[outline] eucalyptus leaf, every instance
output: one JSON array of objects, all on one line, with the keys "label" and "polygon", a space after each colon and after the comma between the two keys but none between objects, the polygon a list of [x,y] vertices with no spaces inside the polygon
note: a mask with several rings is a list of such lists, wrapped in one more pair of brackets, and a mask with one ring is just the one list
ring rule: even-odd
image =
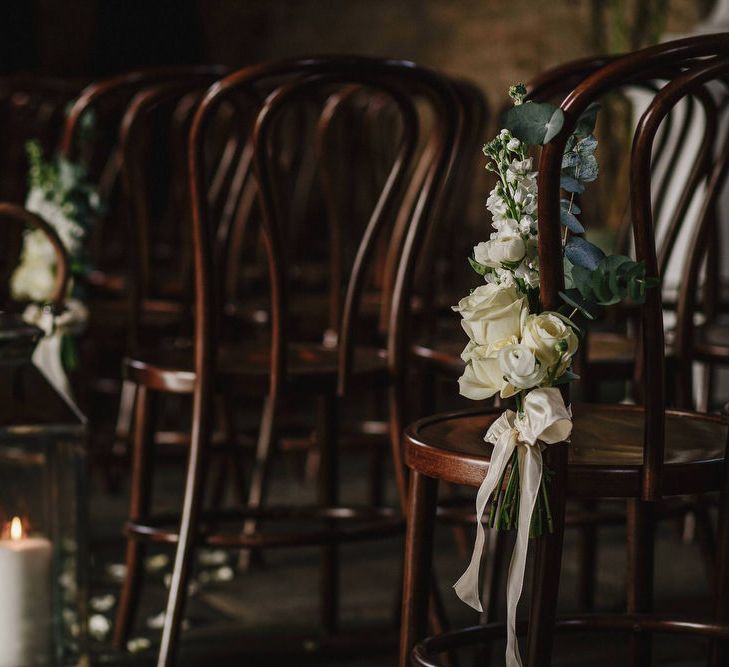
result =
[{"label": "eucalyptus leaf", "polygon": [[547,103],[528,102],[513,107],[506,111],[503,117],[503,126],[511,132],[513,136],[528,144],[537,145],[545,143],[547,135],[551,139],[558,133],[562,126],[564,119],[563,113],[554,105]]},{"label": "eucalyptus leaf", "polygon": [[566,371],[552,382],[552,386],[557,386],[571,382],[580,379],[580,376],[576,374],[569,369],[566,370]]},{"label": "eucalyptus leaf", "polygon": [[599,248],[582,237],[576,236],[570,238],[565,245],[565,254],[572,263],[578,266],[581,266],[592,271],[596,269],[599,263],[605,256],[604,252]]},{"label": "eucalyptus leaf", "polygon": [[571,213],[567,210],[561,208],[560,215],[561,223],[565,226],[571,231],[576,234],[581,234],[585,232],[585,229],[576,216]]},{"label": "eucalyptus leaf", "polygon": [[583,297],[577,289],[572,289],[570,290],[560,291],[559,295],[565,303],[573,309],[576,309],[589,319],[592,320],[596,319],[597,313],[597,306]]},{"label": "eucalyptus leaf", "polygon": [[593,102],[583,111],[578,120],[574,132],[577,136],[586,136],[591,134],[594,130],[596,123],[597,113],[600,108],[600,103]]},{"label": "eucalyptus leaf", "polygon": [[542,143],[549,143],[552,139],[558,135],[564,124],[564,114],[561,108],[554,109],[554,111],[547,125],[546,133]]},{"label": "eucalyptus leaf", "polygon": [[581,214],[581,209],[575,202],[568,199],[560,199],[560,205],[562,209],[568,210],[575,214]]},{"label": "eucalyptus leaf", "polygon": [[579,181],[572,177],[567,175],[562,174],[560,178],[560,187],[564,190],[573,193],[579,194],[584,192],[585,187]]}]

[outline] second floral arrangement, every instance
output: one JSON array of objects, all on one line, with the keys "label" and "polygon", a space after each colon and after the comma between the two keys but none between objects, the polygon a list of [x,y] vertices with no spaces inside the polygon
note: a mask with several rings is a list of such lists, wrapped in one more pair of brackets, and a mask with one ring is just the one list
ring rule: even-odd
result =
[{"label": "second floral arrangement", "polygon": [[485,536],[483,523],[498,529],[518,531],[507,583],[507,666],[521,665],[516,635],[516,607],[521,593],[529,538],[552,530],[552,517],[549,500],[550,472],[543,464],[542,451],[547,445],[567,441],[572,431],[572,412],[565,404],[558,386],[578,378],[571,368],[582,335],[575,318],[593,319],[597,306],[614,304],[628,297],[635,303],[644,302],[647,289],[657,284],[656,277],[647,277],[644,264],[622,255],[608,255],[584,238],[585,229],[580,220],[578,198],[598,175],[594,130],[598,108],[595,104],[584,112],[568,139],[562,159],[560,184],[563,194],[560,205],[566,289],[559,294],[565,304],[557,311],[541,311],[538,245],[538,190],[533,151],[559,134],[565,121],[561,109],[551,104],[525,101],[527,89],[520,84],[509,89],[514,105],[504,116],[504,129],[484,147],[488,168],[498,179],[487,200],[492,229],[489,239],[476,244],[468,263],[484,282],[454,306],[468,339],[462,357],[467,366],[459,380],[460,394],[477,401],[499,394],[502,399],[513,399],[516,410],[507,409],[489,428],[484,440],[493,445],[489,470],[477,494],[477,535],[471,562],[455,586],[458,596],[480,611],[479,571]]}]

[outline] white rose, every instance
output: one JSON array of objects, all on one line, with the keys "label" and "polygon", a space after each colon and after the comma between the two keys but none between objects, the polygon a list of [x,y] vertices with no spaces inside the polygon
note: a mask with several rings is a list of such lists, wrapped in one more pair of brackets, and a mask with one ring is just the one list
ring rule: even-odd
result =
[{"label": "white rose", "polygon": [[489,260],[488,251],[488,242],[481,242],[474,246],[473,252],[475,261],[484,266],[488,265]]},{"label": "white rose", "polygon": [[559,377],[568,366],[578,347],[578,339],[573,329],[564,320],[554,313],[546,312],[537,315],[530,315],[526,319],[522,333],[522,344],[530,348],[544,367],[551,370],[554,378]]},{"label": "white rose", "polygon": [[511,337],[520,335],[522,324],[529,311],[524,297],[520,297],[514,287],[505,287],[492,283],[488,283],[478,287],[468,296],[461,300],[452,310],[460,313],[462,317],[462,327],[471,340],[480,345],[487,345],[497,343]]},{"label": "white rose", "polygon": [[520,389],[528,389],[539,386],[544,380],[547,374],[547,367],[539,363],[533,351],[528,347],[522,344],[512,344],[501,349],[498,354],[499,366],[506,381],[511,388],[502,393],[502,396],[510,395]]},{"label": "white rose", "polygon": [[45,233],[39,229],[29,231],[24,234],[21,261],[44,262],[50,265],[54,264],[56,260],[56,256],[54,248]]},{"label": "white rose", "polygon": [[11,292],[14,298],[20,300],[29,300],[40,303],[45,303],[51,300],[55,283],[55,273],[52,265],[43,260],[28,259],[21,262],[12,274],[11,281]]},{"label": "white rose", "polygon": [[467,363],[463,374],[458,381],[460,394],[472,400],[482,400],[490,397],[500,391],[504,398],[514,394],[513,388],[507,385],[500,367],[498,357],[499,350],[518,341],[516,335],[492,345],[478,345],[472,341],[468,343],[461,356]]}]

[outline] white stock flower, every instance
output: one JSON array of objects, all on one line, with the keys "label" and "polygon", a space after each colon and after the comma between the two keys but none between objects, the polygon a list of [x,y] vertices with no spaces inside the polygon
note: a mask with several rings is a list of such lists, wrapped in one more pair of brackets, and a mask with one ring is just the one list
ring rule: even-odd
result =
[{"label": "white stock flower", "polygon": [[510,139],[507,144],[507,148],[512,151],[514,151],[518,150],[521,144],[520,140],[518,138],[514,137],[515,138]]},{"label": "white stock flower", "polygon": [[496,187],[491,190],[491,191],[487,200],[486,206],[489,211],[494,217],[496,219],[500,219],[506,216],[508,211],[508,206],[506,201],[501,195]]},{"label": "white stock flower", "polygon": [[555,379],[559,377],[567,368],[578,347],[578,339],[573,329],[564,320],[554,313],[550,312],[545,312],[538,315],[529,315],[526,319],[522,333],[522,344],[531,349],[544,367],[549,369]]},{"label": "white stock flower", "polygon": [[515,335],[519,337],[523,322],[528,313],[528,308],[524,297],[520,297],[514,287],[505,287],[492,283],[488,283],[478,287],[468,296],[463,299],[452,309],[462,315],[462,327],[471,340],[480,345],[494,344]]},{"label": "white stock flower", "polygon": [[519,232],[525,235],[532,235],[536,233],[536,226],[534,218],[530,215],[523,215],[518,224]]},{"label": "white stock flower", "polygon": [[[501,349],[498,354],[499,366],[508,384],[515,389],[528,389],[539,386],[544,380],[547,375],[547,367],[539,363],[533,351],[524,344],[512,344]],[[516,393],[515,391],[507,390],[507,394]]]},{"label": "white stock flower", "polygon": [[494,283],[504,287],[516,287],[517,284],[514,278],[513,272],[507,269],[500,268],[496,268],[486,274],[485,279],[487,283]]},{"label": "white stock flower", "polygon": [[524,261],[514,270],[514,277],[521,280],[528,287],[535,288],[539,286],[539,273],[537,269],[532,267],[532,263]]}]

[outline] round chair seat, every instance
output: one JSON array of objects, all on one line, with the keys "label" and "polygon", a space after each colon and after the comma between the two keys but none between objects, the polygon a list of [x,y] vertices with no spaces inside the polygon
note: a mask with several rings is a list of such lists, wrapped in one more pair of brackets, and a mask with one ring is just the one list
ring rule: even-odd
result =
[{"label": "round chair seat", "polygon": [[[574,423],[569,452],[568,494],[573,497],[640,497],[644,415],[643,408],[632,406],[582,404],[573,407]],[[492,446],[483,440],[489,425],[502,413],[499,407],[432,416],[415,422],[405,431],[405,455],[408,466],[430,477],[457,484],[479,486],[487,474]],[[662,491],[664,495],[679,495],[699,493],[718,488],[721,482],[728,424],[724,418],[669,410],[666,416],[666,462]]]},{"label": "round chair seat", "polygon": [[[192,393],[194,387],[193,352],[191,347],[150,351],[124,360],[124,374],[127,379],[155,390],[179,393]],[[217,366],[221,382],[234,382],[244,390],[259,394],[268,390],[270,371],[270,347],[268,343],[246,342],[231,346],[223,346],[219,351]],[[336,384],[339,366],[338,349],[314,343],[298,343],[289,345],[287,374],[290,387],[300,386],[314,392],[333,388]],[[387,360],[384,351],[374,348],[355,348],[353,367],[353,378],[368,378],[377,375],[385,375],[387,371]]]}]

